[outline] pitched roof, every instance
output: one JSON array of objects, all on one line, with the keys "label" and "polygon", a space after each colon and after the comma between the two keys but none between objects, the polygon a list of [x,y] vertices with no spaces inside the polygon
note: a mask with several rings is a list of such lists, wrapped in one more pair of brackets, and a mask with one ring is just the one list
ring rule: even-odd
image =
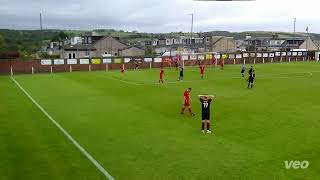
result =
[{"label": "pitched roof", "polygon": [[132,48],[136,48],[141,50],[145,50],[141,48],[136,46],[129,46],[127,47],[126,47],[122,49],[119,50],[121,51],[126,50]]},{"label": "pitched roof", "polygon": [[99,40],[94,43],[96,44],[103,40],[107,38],[110,38],[116,41],[117,41],[122,44],[126,46],[130,46],[129,45],[119,39],[115,38],[116,37],[108,36],[109,35],[105,36]]}]

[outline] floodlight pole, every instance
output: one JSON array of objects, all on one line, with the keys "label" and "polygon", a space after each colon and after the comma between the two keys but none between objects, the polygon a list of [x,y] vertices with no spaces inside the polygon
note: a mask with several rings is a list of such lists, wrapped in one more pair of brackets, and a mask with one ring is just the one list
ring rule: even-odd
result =
[{"label": "floodlight pole", "polygon": [[293,28],[294,32],[293,39],[293,45],[295,45],[295,41],[296,27],[296,22],[297,18],[293,18],[294,22]]},{"label": "floodlight pole", "polygon": [[43,53],[42,41],[43,35],[43,25],[42,18],[42,14],[40,11],[40,29],[41,43],[40,42],[41,50],[41,56]]},{"label": "floodlight pole", "polygon": [[308,26],[306,30],[307,32],[306,45],[306,60],[308,57],[308,47],[309,33],[309,29]]},{"label": "floodlight pole", "polygon": [[42,31],[43,30],[42,21],[42,14],[40,12],[40,30]]},{"label": "floodlight pole", "polygon": [[189,14],[191,15],[191,34],[189,46],[189,51],[191,52],[192,39],[193,35],[193,30],[194,18],[194,14],[193,13]]}]

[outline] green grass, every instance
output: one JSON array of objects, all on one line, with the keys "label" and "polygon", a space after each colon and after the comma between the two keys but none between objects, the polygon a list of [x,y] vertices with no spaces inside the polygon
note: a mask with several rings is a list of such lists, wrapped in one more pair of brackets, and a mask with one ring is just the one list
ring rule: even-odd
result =
[{"label": "green grass", "polygon": [[[205,80],[200,80],[198,68],[187,68],[185,74],[185,82],[176,82],[178,72],[173,69],[165,71],[165,78],[168,83],[163,86],[155,84],[158,78],[158,69],[135,71],[128,71],[123,77],[118,71],[110,72],[91,72],[25,75],[14,76],[16,79],[49,114],[55,119],[116,179],[142,180],[161,179],[180,180],[235,179],[262,180],[279,179],[320,180],[320,131],[319,104],[320,74],[320,64],[306,62],[302,63],[255,65],[257,78],[255,83],[256,87],[252,90],[247,90],[245,79],[240,78],[240,66],[229,65],[222,71],[218,69],[206,69]],[[19,89],[9,78],[2,76],[0,80],[0,144],[0,179],[69,179],[103,179],[101,173],[84,157]],[[212,108],[212,121],[214,134],[209,135],[200,133],[200,105],[196,95],[206,93],[217,95]],[[192,104],[196,116],[180,115],[183,90],[192,86]],[[286,160],[310,161],[310,166],[306,169],[286,169],[284,164]]]}]

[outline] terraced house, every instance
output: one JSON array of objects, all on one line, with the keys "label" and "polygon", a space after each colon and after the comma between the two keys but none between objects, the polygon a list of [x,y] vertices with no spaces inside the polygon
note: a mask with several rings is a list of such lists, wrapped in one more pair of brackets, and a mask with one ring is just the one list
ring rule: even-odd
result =
[{"label": "terraced house", "polygon": [[120,40],[121,39],[109,36],[104,36],[90,35],[92,36],[87,36],[83,37],[83,39],[82,43],[74,44],[76,45],[69,44],[64,46],[62,51],[60,55],[61,58],[84,58],[97,57],[120,56],[144,56],[145,52],[142,48],[128,45]]}]

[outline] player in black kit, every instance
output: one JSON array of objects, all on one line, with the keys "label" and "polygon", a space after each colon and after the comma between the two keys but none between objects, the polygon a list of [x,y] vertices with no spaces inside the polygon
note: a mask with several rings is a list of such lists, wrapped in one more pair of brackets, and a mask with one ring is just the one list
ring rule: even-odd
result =
[{"label": "player in black kit", "polygon": [[184,68],[182,67],[180,67],[179,78],[178,80],[181,81],[183,80],[183,74]]},{"label": "player in black kit", "polygon": [[247,88],[249,88],[251,84],[251,89],[253,88],[255,76],[255,72],[253,69],[249,75],[248,81],[248,85]]},{"label": "player in black kit", "polygon": [[253,70],[253,66],[251,66],[248,72],[249,76],[251,75]]},{"label": "player in black kit", "polygon": [[210,95],[199,95],[200,101],[202,105],[202,133],[206,132],[205,131],[205,126],[206,124],[207,132],[207,133],[211,133],[210,128],[210,105],[214,96]]}]

